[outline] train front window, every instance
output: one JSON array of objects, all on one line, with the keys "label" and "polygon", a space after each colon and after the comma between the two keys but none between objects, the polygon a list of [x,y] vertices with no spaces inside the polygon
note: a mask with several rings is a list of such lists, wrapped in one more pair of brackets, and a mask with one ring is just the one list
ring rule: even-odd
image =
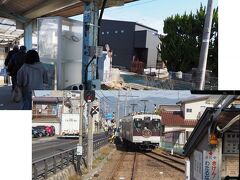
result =
[{"label": "train front window", "polygon": [[151,117],[147,116],[145,116],[144,119],[144,125],[143,129],[147,128],[145,129],[151,129]]},{"label": "train front window", "polygon": [[137,129],[141,128],[142,121],[143,120],[139,118],[135,118],[134,121],[135,128]]},{"label": "train front window", "polygon": [[158,130],[160,129],[160,119],[152,119],[152,121],[153,129]]}]

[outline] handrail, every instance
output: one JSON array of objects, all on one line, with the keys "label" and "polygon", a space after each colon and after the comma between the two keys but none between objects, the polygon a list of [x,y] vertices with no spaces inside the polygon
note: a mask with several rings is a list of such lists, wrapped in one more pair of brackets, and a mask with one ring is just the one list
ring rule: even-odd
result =
[{"label": "handrail", "polygon": [[[56,174],[56,173],[58,169],[63,170],[63,168],[69,165],[70,163],[74,165],[75,167],[75,163],[77,158],[76,153],[77,147],[73,148],[71,148],[57,153],[53,155],[48,156],[34,161],[32,163],[33,170],[32,175],[32,179],[36,180],[42,177],[45,179],[47,179],[49,174],[51,173]],[[103,137],[93,141],[93,150],[94,152],[108,143],[108,139],[107,137]],[[82,151],[84,152],[83,157],[83,160],[85,160],[84,157],[85,158],[87,154],[86,151]],[[83,146],[86,150],[87,144],[87,143],[84,143]]]}]

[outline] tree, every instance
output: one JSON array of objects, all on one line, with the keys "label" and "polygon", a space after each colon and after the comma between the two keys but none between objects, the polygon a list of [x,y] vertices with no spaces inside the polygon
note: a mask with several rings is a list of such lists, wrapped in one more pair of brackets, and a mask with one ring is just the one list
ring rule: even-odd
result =
[{"label": "tree", "polygon": [[[206,12],[206,7],[203,7],[201,3],[199,10],[197,10],[196,14],[191,13],[189,14],[184,13],[183,15],[175,14],[177,15],[169,17],[164,20],[164,35],[160,35],[161,47],[161,56],[169,71],[181,71],[186,73],[191,71],[193,67],[197,68],[200,54],[202,40],[202,36],[205,18]],[[211,33],[210,40],[208,59],[207,69],[212,70],[214,76],[217,76],[218,70],[218,8],[214,9],[214,13]]]}]

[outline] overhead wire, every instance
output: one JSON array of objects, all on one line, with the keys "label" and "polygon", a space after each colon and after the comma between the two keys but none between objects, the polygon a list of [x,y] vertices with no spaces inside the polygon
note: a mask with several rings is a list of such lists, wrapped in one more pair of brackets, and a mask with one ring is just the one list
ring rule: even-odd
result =
[{"label": "overhead wire", "polygon": [[[146,2],[137,3],[137,4],[125,5],[125,6],[119,7],[119,9],[116,9],[114,10],[115,11],[115,10],[122,10],[122,8],[136,7],[135,6],[143,5],[143,4],[148,4],[158,0],[150,0]],[[159,1],[159,0],[158,1]]]}]

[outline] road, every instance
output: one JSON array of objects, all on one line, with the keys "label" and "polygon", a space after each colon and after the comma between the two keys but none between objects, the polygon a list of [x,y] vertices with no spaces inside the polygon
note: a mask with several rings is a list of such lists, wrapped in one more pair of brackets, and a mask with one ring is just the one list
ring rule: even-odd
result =
[{"label": "road", "polygon": [[32,145],[32,161],[35,161],[43,158],[46,157],[50,156],[62,151],[76,147],[78,140],[74,139],[54,139],[56,140],[45,141],[47,142],[37,143]]},{"label": "road", "polygon": [[[50,156],[63,151],[66,150],[76,147],[78,142],[79,142],[78,139],[73,139],[59,138],[55,138],[47,139],[46,137],[46,140],[43,140],[38,142],[34,142],[32,145],[32,161],[36,161],[43,158]],[[104,132],[99,134],[94,134],[94,140],[96,140],[105,136]],[[86,143],[87,138],[82,141],[84,142],[82,143]]]}]

